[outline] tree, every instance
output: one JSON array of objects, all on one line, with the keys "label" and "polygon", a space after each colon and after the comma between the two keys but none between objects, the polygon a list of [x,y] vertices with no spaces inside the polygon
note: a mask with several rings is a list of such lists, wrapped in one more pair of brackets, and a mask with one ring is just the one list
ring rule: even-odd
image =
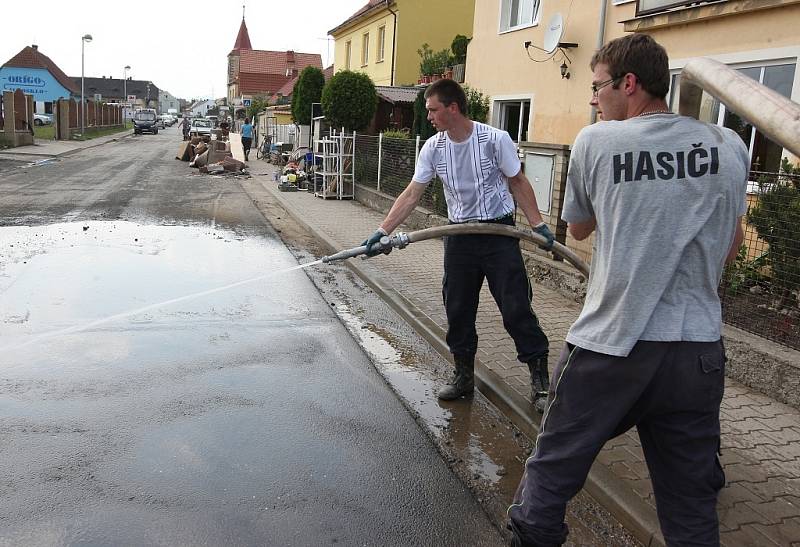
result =
[{"label": "tree", "polygon": [[308,66],[301,71],[293,89],[291,101],[291,112],[295,123],[303,125],[311,125],[312,103],[320,102],[325,84],[324,73],[319,69],[312,66]]},{"label": "tree", "polygon": [[437,132],[427,118],[428,113],[426,107],[426,100],[424,96],[425,89],[421,89],[418,93],[414,103],[414,112],[412,132],[415,135],[419,135],[421,140],[425,141]]},{"label": "tree", "polygon": [[366,74],[343,70],[334,75],[324,87],[321,99],[322,107],[326,117],[333,127],[343,127],[350,130],[362,130],[368,126],[376,111],[378,99],[375,87],[371,79]]},{"label": "tree", "polygon": [[254,120],[256,115],[265,109],[268,105],[268,101],[266,96],[262,95],[257,95],[251,100],[251,104],[246,110],[246,116],[253,120]]}]

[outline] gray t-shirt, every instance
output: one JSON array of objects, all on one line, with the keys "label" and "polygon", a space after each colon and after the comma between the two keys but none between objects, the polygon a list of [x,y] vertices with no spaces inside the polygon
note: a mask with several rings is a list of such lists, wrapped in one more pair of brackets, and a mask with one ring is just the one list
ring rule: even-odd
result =
[{"label": "gray t-shirt", "polygon": [[454,143],[446,132],[440,132],[429,138],[421,149],[412,180],[417,183],[427,184],[437,175],[442,179],[449,220],[458,223],[473,220],[491,220],[514,212],[514,201],[508,186],[508,178],[519,174],[521,167],[515,145],[507,132],[478,122],[472,122],[473,129],[469,138],[462,142]]},{"label": "gray t-shirt", "polygon": [[721,335],[721,311],[717,290],[726,257],[734,237],[737,218],[746,213],[746,190],[749,166],[748,152],[739,136],[729,129],[672,114],[655,114],[622,121],[608,121],[585,127],[577,137],[571,154],[562,219],[573,224],[596,218],[597,226],[590,276],[584,308],[565,339],[571,344],[601,353],[626,357],[638,340],[659,341],[717,341]]}]

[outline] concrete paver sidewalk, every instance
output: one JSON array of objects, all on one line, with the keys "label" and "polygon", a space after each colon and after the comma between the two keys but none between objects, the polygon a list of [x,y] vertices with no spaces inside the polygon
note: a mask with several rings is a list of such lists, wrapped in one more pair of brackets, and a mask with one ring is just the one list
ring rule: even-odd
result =
[{"label": "concrete paver sidewalk", "polygon": [[[728,378],[722,408],[722,460],[728,484],[721,494],[718,507],[722,545],[775,545],[800,546],[800,412]],[[439,240],[416,243],[407,249],[368,260],[350,260],[350,266],[358,273],[441,350],[447,351],[443,341],[447,322],[441,301],[441,287],[443,248]],[[587,491],[610,510],[646,545],[662,544],[649,477],[636,432],[632,430],[608,442],[598,458],[586,487]],[[478,316],[479,358],[484,380],[479,387],[524,429],[536,428],[539,417],[530,407],[527,367],[517,361],[513,343],[503,327],[501,317],[488,290],[484,287]],[[272,165],[251,159],[250,164],[257,171],[270,173],[256,177],[292,215],[335,251],[356,246],[378,226],[385,216],[354,201],[323,200],[305,192],[279,192],[272,178]],[[551,342],[551,371],[569,327],[580,311],[580,306],[548,288],[535,284],[533,306]],[[238,139],[232,138],[233,155],[243,159]]]}]

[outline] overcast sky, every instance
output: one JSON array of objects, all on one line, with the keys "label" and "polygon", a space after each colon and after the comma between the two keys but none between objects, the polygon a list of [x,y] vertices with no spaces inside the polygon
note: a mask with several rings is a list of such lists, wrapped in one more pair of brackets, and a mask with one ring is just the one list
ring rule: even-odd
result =
[{"label": "overcast sky", "polygon": [[[26,46],[34,43],[69,76],[81,76],[81,35],[91,34],[94,41],[85,45],[85,76],[122,78],[124,65],[132,66],[128,74],[135,79],[148,80],[177,97],[189,99],[226,96],[227,55],[233,47],[242,17],[242,0],[161,0],[153,2],[114,2],[91,0],[72,2],[65,0],[41,0],[34,2],[2,1],[3,28],[0,38],[0,66]],[[333,42],[326,40],[328,30],[336,26],[365,4],[368,0],[248,0],[245,15],[253,49],[293,50],[321,54],[324,67],[333,62]]]}]

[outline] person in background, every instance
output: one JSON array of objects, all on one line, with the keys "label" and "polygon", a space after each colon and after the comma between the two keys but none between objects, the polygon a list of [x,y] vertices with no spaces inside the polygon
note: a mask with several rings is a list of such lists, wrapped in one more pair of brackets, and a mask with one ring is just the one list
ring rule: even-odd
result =
[{"label": "person in background", "polygon": [[245,161],[249,161],[249,154],[253,139],[253,126],[249,117],[245,117],[244,123],[241,127],[241,141],[244,153]]},{"label": "person in background", "polygon": [[223,118],[219,124],[220,132],[220,136],[222,141],[227,141],[229,136],[230,124],[227,118]]},{"label": "person in background", "polygon": [[[514,226],[516,206],[520,208],[535,231],[547,240],[546,249],[552,248],[554,236],[542,218],[530,183],[522,172],[516,146],[507,132],[467,118],[467,103],[464,91],[454,80],[442,79],[429,86],[425,93],[428,118],[439,132],[427,140],[420,152],[413,177],[375,233],[362,244],[369,248],[400,225],[413,211],[432,179],[437,176],[443,181],[449,221],[453,223],[496,223]],[[518,361],[527,364],[531,380],[533,405],[541,413],[548,393],[548,341],[531,307],[532,291],[517,238],[493,235],[456,235],[446,237],[444,243],[444,275],[442,291],[448,324],[446,339],[455,364],[455,373],[451,382],[437,394],[440,399],[449,400],[471,394],[474,389],[474,362],[478,341],[476,319],[480,291],[485,278],[502,315],[504,326],[515,342]]]},{"label": "person in background", "polygon": [[661,530],[668,546],[718,546],[720,541],[716,503],[725,478],[718,456],[720,445],[720,406],[724,389],[725,354],[721,336],[721,309],[717,290],[725,263],[734,260],[743,238],[741,218],[746,211],[749,153],[741,138],[732,130],[671,113],[665,101],[671,83],[667,52],[647,34],[635,33],[609,42],[593,56],[590,66],[593,72],[591,105],[598,109],[602,122],[584,128],[578,135],[571,152],[562,217],[576,241],[595,233],[591,271],[583,310],[568,332],[534,450],[508,513],[515,546],[556,546],[565,543],[568,531],[564,518],[567,502],[582,488],[594,459],[608,440],[636,426],[651,478]]},{"label": "person in background", "polygon": [[187,115],[185,113],[181,122],[181,127],[183,135],[183,140],[185,141],[189,140],[190,127],[191,123]]}]

